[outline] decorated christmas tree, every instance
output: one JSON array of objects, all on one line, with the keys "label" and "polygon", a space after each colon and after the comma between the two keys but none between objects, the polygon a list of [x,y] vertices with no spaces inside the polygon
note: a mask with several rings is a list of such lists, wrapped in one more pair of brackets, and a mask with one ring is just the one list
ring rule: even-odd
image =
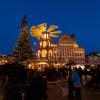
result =
[{"label": "decorated christmas tree", "polygon": [[25,15],[24,17],[21,24],[20,29],[20,35],[17,43],[15,49],[13,53],[13,55],[16,61],[23,61],[27,59],[32,59],[30,58],[34,57],[34,51],[31,44],[30,39],[30,37],[28,33],[27,20]]}]

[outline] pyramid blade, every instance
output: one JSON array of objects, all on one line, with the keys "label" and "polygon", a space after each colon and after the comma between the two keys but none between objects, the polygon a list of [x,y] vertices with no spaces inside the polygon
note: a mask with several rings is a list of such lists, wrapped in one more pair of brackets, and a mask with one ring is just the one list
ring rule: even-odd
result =
[{"label": "pyramid blade", "polygon": [[58,28],[58,26],[52,25],[48,28],[47,32],[50,32]]},{"label": "pyramid blade", "polygon": [[47,23],[42,23],[44,24],[39,24],[37,27],[43,32],[45,32],[47,27]]},{"label": "pyramid blade", "polygon": [[30,29],[30,32],[31,36],[38,38],[40,38],[42,35],[42,31],[36,27],[34,26],[33,25]]},{"label": "pyramid blade", "polygon": [[53,38],[58,38],[60,36],[50,34],[50,37]]},{"label": "pyramid blade", "polygon": [[61,34],[61,31],[53,31],[55,32],[50,32],[50,34]]}]

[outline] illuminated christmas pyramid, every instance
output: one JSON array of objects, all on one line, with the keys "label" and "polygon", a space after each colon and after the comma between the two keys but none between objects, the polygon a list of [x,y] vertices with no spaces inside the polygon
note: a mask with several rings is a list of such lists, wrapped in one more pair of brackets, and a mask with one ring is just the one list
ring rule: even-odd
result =
[{"label": "illuminated christmas pyramid", "polygon": [[52,45],[52,41],[54,38],[58,38],[59,37],[58,34],[61,34],[61,31],[53,31],[55,30],[59,27],[58,26],[52,25],[47,29],[47,23],[43,23],[36,26],[32,26],[30,29],[30,32],[31,36],[32,36],[36,38],[38,38],[39,42],[39,43],[38,58],[41,59],[51,59],[52,57],[52,49],[53,49]]}]

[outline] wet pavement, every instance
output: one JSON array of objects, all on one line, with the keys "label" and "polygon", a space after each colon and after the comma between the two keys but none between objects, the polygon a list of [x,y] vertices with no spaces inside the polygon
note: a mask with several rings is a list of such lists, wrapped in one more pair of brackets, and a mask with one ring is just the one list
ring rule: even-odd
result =
[{"label": "wet pavement", "polygon": [[[68,100],[68,91],[67,93],[68,90],[67,85],[67,81],[65,82],[63,82],[59,83],[61,82],[57,83],[52,83],[48,85],[48,100]],[[95,90],[89,89],[86,88],[86,86],[82,86],[81,91],[82,96],[82,100],[100,100],[100,89]]]}]

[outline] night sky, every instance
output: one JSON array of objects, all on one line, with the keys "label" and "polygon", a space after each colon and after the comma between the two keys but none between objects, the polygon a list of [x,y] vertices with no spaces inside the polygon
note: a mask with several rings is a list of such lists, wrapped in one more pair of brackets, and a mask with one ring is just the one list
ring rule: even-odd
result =
[{"label": "night sky", "polygon": [[[100,1],[98,0],[0,0],[0,55],[5,54],[11,54],[13,49],[14,49],[15,45],[17,42],[20,32],[20,27],[21,21],[24,15],[26,15],[28,20],[28,28],[29,28],[33,25],[37,25],[43,23],[48,23],[48,26],[53,25],[58,25],[60,31],[61,29],[62,33],[75,34],[77,37],[78,43],[81,47],[85,48],[85,52],[88,53],[94,51],[99,51],[100,53],[100,46],[99,42],[100,36],[100,5],[99,7]],[[32,39],[32,43],[35,42],[33,38]]]}]

